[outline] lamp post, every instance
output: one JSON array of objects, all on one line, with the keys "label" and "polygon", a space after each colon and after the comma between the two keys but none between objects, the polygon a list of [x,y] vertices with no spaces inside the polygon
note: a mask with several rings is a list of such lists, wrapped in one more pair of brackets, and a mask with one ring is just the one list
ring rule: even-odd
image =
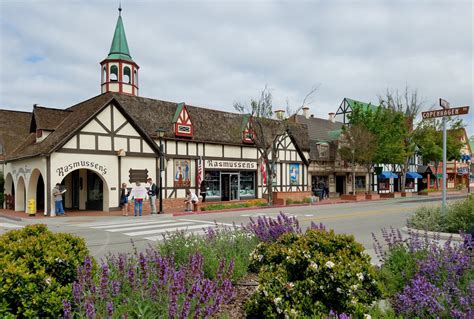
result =
[{"label": "lamp post", "polygon": [[163,185],[164,157],[163,144],[163,140],[164,134],[166,130],[162,128],[157,128],[156,132],[159,138],[160,144],[160,171],[159,192],[159,210],[158,214],[163,214]]}]

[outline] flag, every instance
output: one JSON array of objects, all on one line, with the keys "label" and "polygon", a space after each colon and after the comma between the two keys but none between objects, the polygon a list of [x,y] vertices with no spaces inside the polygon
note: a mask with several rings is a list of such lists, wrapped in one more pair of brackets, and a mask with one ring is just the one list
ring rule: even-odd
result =
[{"label": "flag", "polygon": [[262,176],[262,180],[264,185],[266,185],[267,181],[266,165],[266,161],[263,159],[262,158],[260,165],[260,172]]},{"label": "flag", "polygon": [[197,187],[199,188],[201,183],[203,179],[203,170],[202,159],[201,156],[198,160],[197,178]]}]

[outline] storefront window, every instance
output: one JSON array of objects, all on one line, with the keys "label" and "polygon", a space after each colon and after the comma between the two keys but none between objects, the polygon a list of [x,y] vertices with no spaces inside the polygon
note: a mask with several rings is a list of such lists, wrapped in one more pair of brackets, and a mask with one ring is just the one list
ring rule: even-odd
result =
[{"label": "storefront window", "polygon": [[379,183],[379,190],[389,190],[390,188],[390,180],[388,179],[383,179],[385,180],[380,180]]},{"label": "storefront window", "polygon": [[240,175],[240,197],[255,197],[255,173],[253,172],[241,172]]},{"label": "storefront window", "polygon": [[218,171],[210,171],[205,173],[206,186],[207,188],[206,195],[209,197],[219,197],[221,196],[220,187],[220,172]]},{"label": "storefront window", "polygon": [[366,187],[366,180],[365,176],[356,176],[355,179],[355,185],[356,189],[365,189]]},{"label": "storefront window", "polygon": [[414,184],[415,186],[414,179],[412,178],[406,178],[405,187],[406,188],[410,189],[414,189]]}]

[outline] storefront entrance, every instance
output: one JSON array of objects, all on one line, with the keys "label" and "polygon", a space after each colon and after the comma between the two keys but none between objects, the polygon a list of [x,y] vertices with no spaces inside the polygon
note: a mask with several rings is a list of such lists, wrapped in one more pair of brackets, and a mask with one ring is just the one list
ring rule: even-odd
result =
[{"label": "storefront entrance", "polygon": [[221,200],[224,201],[235,200],[239,200],[240,196],[239,195],[239,174],[237,173],[221,173],[221,184],[222,196]]},{"label": "storefront entrance", "polygon": [[67,191],[64,195],[64,203],[66,209],[81,210],[103,210],[108,207],[108,199],[106,204],[104,196],[104,186],[104,182],[100,176],[92,170],[80,169],[70,173],[63,179],[62,184]]},{"label": "storefront entrance", "polygon": [[344,190],[345,178],[344,176],[336,176],[336,191],[339,195],[340,196],[344,194]]}]

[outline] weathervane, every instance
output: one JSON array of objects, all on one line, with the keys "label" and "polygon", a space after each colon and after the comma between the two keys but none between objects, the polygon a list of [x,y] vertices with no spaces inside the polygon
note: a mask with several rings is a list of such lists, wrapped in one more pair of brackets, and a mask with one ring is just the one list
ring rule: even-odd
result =
[{"label": "weathervane", "polygon": [[119,2],[119,6],[118,10],[119,12],[119,16],[121,16],[121,12],[122,10],[121,6],[121,2]]}]

